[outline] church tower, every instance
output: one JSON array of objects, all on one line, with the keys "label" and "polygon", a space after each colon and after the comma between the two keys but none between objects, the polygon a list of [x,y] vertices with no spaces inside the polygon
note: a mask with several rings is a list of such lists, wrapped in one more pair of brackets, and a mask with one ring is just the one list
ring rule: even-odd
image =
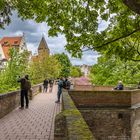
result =
[{"label": "church tower", "polygon": [[43,36],[40,42],[38,49],[38,56],[45,56],[43,55],[49,56],[50,55],[50,51],[47,44],[45,39],[44,36]]}]

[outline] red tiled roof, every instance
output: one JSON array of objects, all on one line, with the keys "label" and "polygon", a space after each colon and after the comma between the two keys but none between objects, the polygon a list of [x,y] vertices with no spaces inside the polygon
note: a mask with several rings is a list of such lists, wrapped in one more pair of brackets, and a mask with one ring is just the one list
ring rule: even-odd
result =
[{"label": "red tiled roof", "polygon": [[2,46],[5,46],[5,44],[3,43],[7,42],[7,44],[12,45],[10,46],[15,45],[20,45],[20,44],[22,37],[3,37],[0,42]]},{"label": "red tiled roof", "polygon": [[19,46],[22,39],[22,37],[3,37],[0,41],[0,43],[2,47],[4,54],[7,60],[8,58],[9,60],[9,49],[16,45],[17,46]]}]

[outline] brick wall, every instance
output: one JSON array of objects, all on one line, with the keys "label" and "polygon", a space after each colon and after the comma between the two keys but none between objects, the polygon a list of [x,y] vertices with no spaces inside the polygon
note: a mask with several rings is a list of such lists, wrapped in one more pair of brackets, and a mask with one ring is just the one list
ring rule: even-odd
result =
[{"label": "brick wall", "polygon": [[111,86],[101,86],[87,85],[74,85],[74,89],[76,90],[85,91],[91,91],[95,90],[102,91],[108,91],[113,89],[115,87]]},{"label": "brick wall", "polygon": [[80,111],[82,114],[90,129],[97,140],[130,140],[131,134],[131,130],[130,121],[131,111],[126,109],[99,109],[95,108],[97,109],[87,110],[80,110]]},{"label": "brick wall", "polygon": [[[1,118],[7,114],[20,105],[20,91],[13,91],[13,92],[2,94],[0,94],[0,118]],[[29,99],[32,99],[34,95],[35,96],[38,92],[39,94],[40,86],[43,84],[38,84],[40,85],[33,86],[33,92],[28,96],[32,97]]]},{"label": "brick wall", "polygon": [[92,108],[93,107],[130,107],[131,105],[131,91],[75,91],[73,90],[69,92],[69,93],[76,105],[76,106],[80,108],[81,107],[87,108],[88,107]]},{"label": "brick wall", "polygon": [[10,112],[18,106],[19,106],[19,102],[20,96],[19,91],[15,91],[13,92],[12,92],[4,94],[0,94],[0,118],[1,118],[5,115]]},{"label": "brick wall", "polygon": [[32,100],[34,96],[43,90],[43,88],[42,84],[37,84],[39,85],[36,85],[32,87],[32,91],[30,93],[29,91],[29,96],[31,100]]},{"label": "brick wall", "polygon": [[[112,91],[112,89],[116,86],[101,86],[87,85],[74,85],[74,90],[79,91],[77,90],[82,91],[94,91],[92,90],[97,91]],[[132,90],[135,88],[128,87],[124,87],[125,90]]]},{"label": "brick wall", "polygon": [[134,90],[131,94],[131,101],[132,105],[139,104],[140,102],[140,90],[138,89],[136,90]]},{"label": "brick wall", "polygon": [[81,114],[75,106],[71,98],[68,93],[69,92],[63,92],[62,101],[62,112],[57,115],[55,119],[55,127],[54,136],[54,140],[96,140],[89,129],[88,125],[86,123]]},{"label": "brick wall", "polygon": [[139,88],[134,90],[112,91],[101,91],[103,90],[95,91],[82,91],[78,90],[78,91],[71,90],[69,93],[76,105],[82,114],[89,127],[96,139],[101,140],[130,140],[137,140],[140,138],[140,134],[139,130],[140,126],[139,127],[140,121],[140,108],[139,110],[140,104],[140,92]]},{"label": "brick wall", "polygon": [[140,108],[133,108],[132,114],[131,117],[131,128],[132,126],[131,130],[132,128],[131,140],[140,140]]},{"label": "brick wall", "polygon": [[87,91],[92,91],[94,88],[94,86],[90,85],[74,85],[74,90]]}]

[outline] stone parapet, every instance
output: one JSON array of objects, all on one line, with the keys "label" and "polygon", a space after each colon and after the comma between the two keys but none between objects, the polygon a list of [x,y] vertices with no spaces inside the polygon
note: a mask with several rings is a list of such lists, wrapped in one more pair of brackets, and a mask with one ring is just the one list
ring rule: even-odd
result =
[{"label": "stone parapet", "polygon": [[140,89],[136,89],[138,90],[133,90],[131,93],[131,102],[132,106],[138,104],[140,104]]},{"label": "stone parapet", "polygon": [[[20,102],[20,91],[18,90],[19,91],[15,91],[3,94],[0,94],[0,118],[1,118],[13,110],[17,107],[19,106]],[[32,87],[32,91],[33,92],[29,93],[29,98],[32,99],[33,97],[34,96],[39,93],[41,88],[42,84],[39,84]]]},{"label": "stone parapet", "polygon": [[43,89],[42,84],[38,84],[38,85],[33,86],[31,91],[29,91],[29,96],[30,100],[32,100],[34,96],[41,92],[42,92],[42,87]]},{"label": "stone parapet", "polygon": [[[79,91],[77,90],[82,91],[112,91],[113,90],[115,86],[107,86],[93,85],[74,85],[74,90]],[[124,87],[124,90],[133,90],[137,88],[129,87]]]},{"label": "stone parapet", "polygon": [[115,91],[117,90],[109,91],[81,91],[71,90],[69,93],[71,97],[75,103],[75,105],[79,108],[85,108],[89,107],[87,108],[98,107],[131,107],[131,90],[123,91],[125,90],[121,91]]},{"label": "stone parapet", "polygon": [[13,91],[15,92],[11,92],[4,94],[0,94],[0,118],[2,118],[2,117],[10,112],[18,106],[19,106],[20,98],[20,96],[19,91]]},{"label": "stone parapet", "polygon": [[65,91],[63,92],[62,101],[62,112],[56,116],[55,121],[55,135],[54,133],[55,138],[53,139],[58,140],[96,140],[89,129],[88,125],[86,123],[81,114],[74,104],[72,100],[67,91]]}]

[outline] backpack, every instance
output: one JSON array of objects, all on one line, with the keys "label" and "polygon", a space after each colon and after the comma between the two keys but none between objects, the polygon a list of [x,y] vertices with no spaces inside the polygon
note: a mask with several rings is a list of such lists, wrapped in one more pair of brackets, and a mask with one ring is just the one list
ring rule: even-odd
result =
[{"label": "backpack", "polygon": [[66,89],[70,89],[70,85],[71,85],[70,81],[66,80],[68,81],[63,81],[63,88]]},{"label": "backpack", "polygon": [[62,86],[65,90],[66,88],[66,81],[63,81],[63,84]]},{"label": "backpack", "polygon": [[25,80],[25,88],[28,90],[32,89],[31,88],[31,82],[29,80]]},{"label": "backpack", "polygon": [[66,83],[66,89],[68,89],[69,91],[71,84],[71,83],[72,82],[68,81]]}]

